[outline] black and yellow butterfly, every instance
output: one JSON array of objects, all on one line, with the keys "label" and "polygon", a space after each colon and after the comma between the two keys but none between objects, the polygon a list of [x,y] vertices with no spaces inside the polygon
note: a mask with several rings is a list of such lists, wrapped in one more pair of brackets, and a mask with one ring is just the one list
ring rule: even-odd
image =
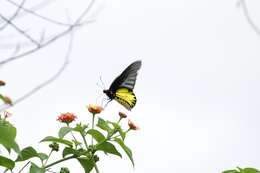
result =
[{"label": "black and yellow butterfly", "polygon": [[134,87],[136,82],[137,74],[138,71],[141,67],[141,61],[136,61],[131,64],[115,79],[107,90],[103,90],[103,92],[107,95],[111,102],[114,99],[122,105],[127,109],[130,110],[135,106],[137,100],[135,95],[133,92]]}]

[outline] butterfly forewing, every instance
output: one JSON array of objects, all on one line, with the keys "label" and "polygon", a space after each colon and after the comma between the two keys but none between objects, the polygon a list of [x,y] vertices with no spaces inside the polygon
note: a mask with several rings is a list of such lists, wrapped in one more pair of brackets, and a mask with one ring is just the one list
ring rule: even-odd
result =
[{"label": "butterfly forewing", "polygon": [[141,61],[135,61],[124,70],[112,83],[109,89],[110,90],[114,92],[116,92],[117,89],[122,88],[127,88],[131,90],[133,90],[133,89],[135,85],[137,74],[138,71],[141,67]]}]

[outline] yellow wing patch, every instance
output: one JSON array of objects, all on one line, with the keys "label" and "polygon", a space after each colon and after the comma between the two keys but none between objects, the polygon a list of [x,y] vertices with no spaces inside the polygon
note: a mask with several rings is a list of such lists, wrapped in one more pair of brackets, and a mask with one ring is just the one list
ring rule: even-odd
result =
[{"label": "yellow wing patch", "polygon": [[121,88],[117,90],[115,96],[115,100],[124,106],[126,109],[130,110],[135,106],[137,99],[136,101],[136,97],[135,94],[133,92],[126,88]]}]

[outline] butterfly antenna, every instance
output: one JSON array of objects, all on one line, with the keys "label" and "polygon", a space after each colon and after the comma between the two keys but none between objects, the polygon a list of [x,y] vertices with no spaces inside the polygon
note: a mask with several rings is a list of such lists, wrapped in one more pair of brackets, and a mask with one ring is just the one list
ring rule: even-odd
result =
[{"label": "butterfly antenna", "polygon": [[100,76],[100,80],[102,84],[104,90],[106,88],[104,83],[102,79],[102,76]]},{"label": "butterfly antenna", "polygon": [[99,88],[104,89],[103,86],[102,86],[97,82],[96,84]]},{"label": "butterfly antenna", "polygon": [[96,104],[98,104],[98,100],[102,97],[103,93],[101,93],[96,99]]}]

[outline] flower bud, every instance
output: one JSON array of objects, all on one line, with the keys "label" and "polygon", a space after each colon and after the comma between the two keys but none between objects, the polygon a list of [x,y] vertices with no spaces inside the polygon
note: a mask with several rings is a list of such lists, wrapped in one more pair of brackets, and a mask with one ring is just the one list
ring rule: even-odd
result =
[{"label": "flower bud", "polygon": [[52,143],[48,146],[53,150],[51,151],[55,151],[58,152],[59,150],[59,144],[55,142]]},{"label": "flower bud", "polygon": [[121,118],[127,118],[127,115],[125,113],[121,112],[119,112],[120,119]]},{"label": "flower bud", "polygon": [[6,83],[4,81],[0,80],[0,86],[4,86]]},{"label": "flower bud", "polygon": [[128,125],[131,130],[139,130],[140,128],[130,120],[128,120]]},{"label": "flower bud", "polygon": [[4,96],[3,101],[7,104],[12,105],[12,101],[8,96]]},{"label": "flower bud", "polygon": [[98,162],[99,161],[99,157],[96,155],[95,154],[93,158],[95,162]]},{"label": "flower bud", "polygon": [[69,169],[67,167],[63,167],[61,168],[59,173],[70,173]]}]

